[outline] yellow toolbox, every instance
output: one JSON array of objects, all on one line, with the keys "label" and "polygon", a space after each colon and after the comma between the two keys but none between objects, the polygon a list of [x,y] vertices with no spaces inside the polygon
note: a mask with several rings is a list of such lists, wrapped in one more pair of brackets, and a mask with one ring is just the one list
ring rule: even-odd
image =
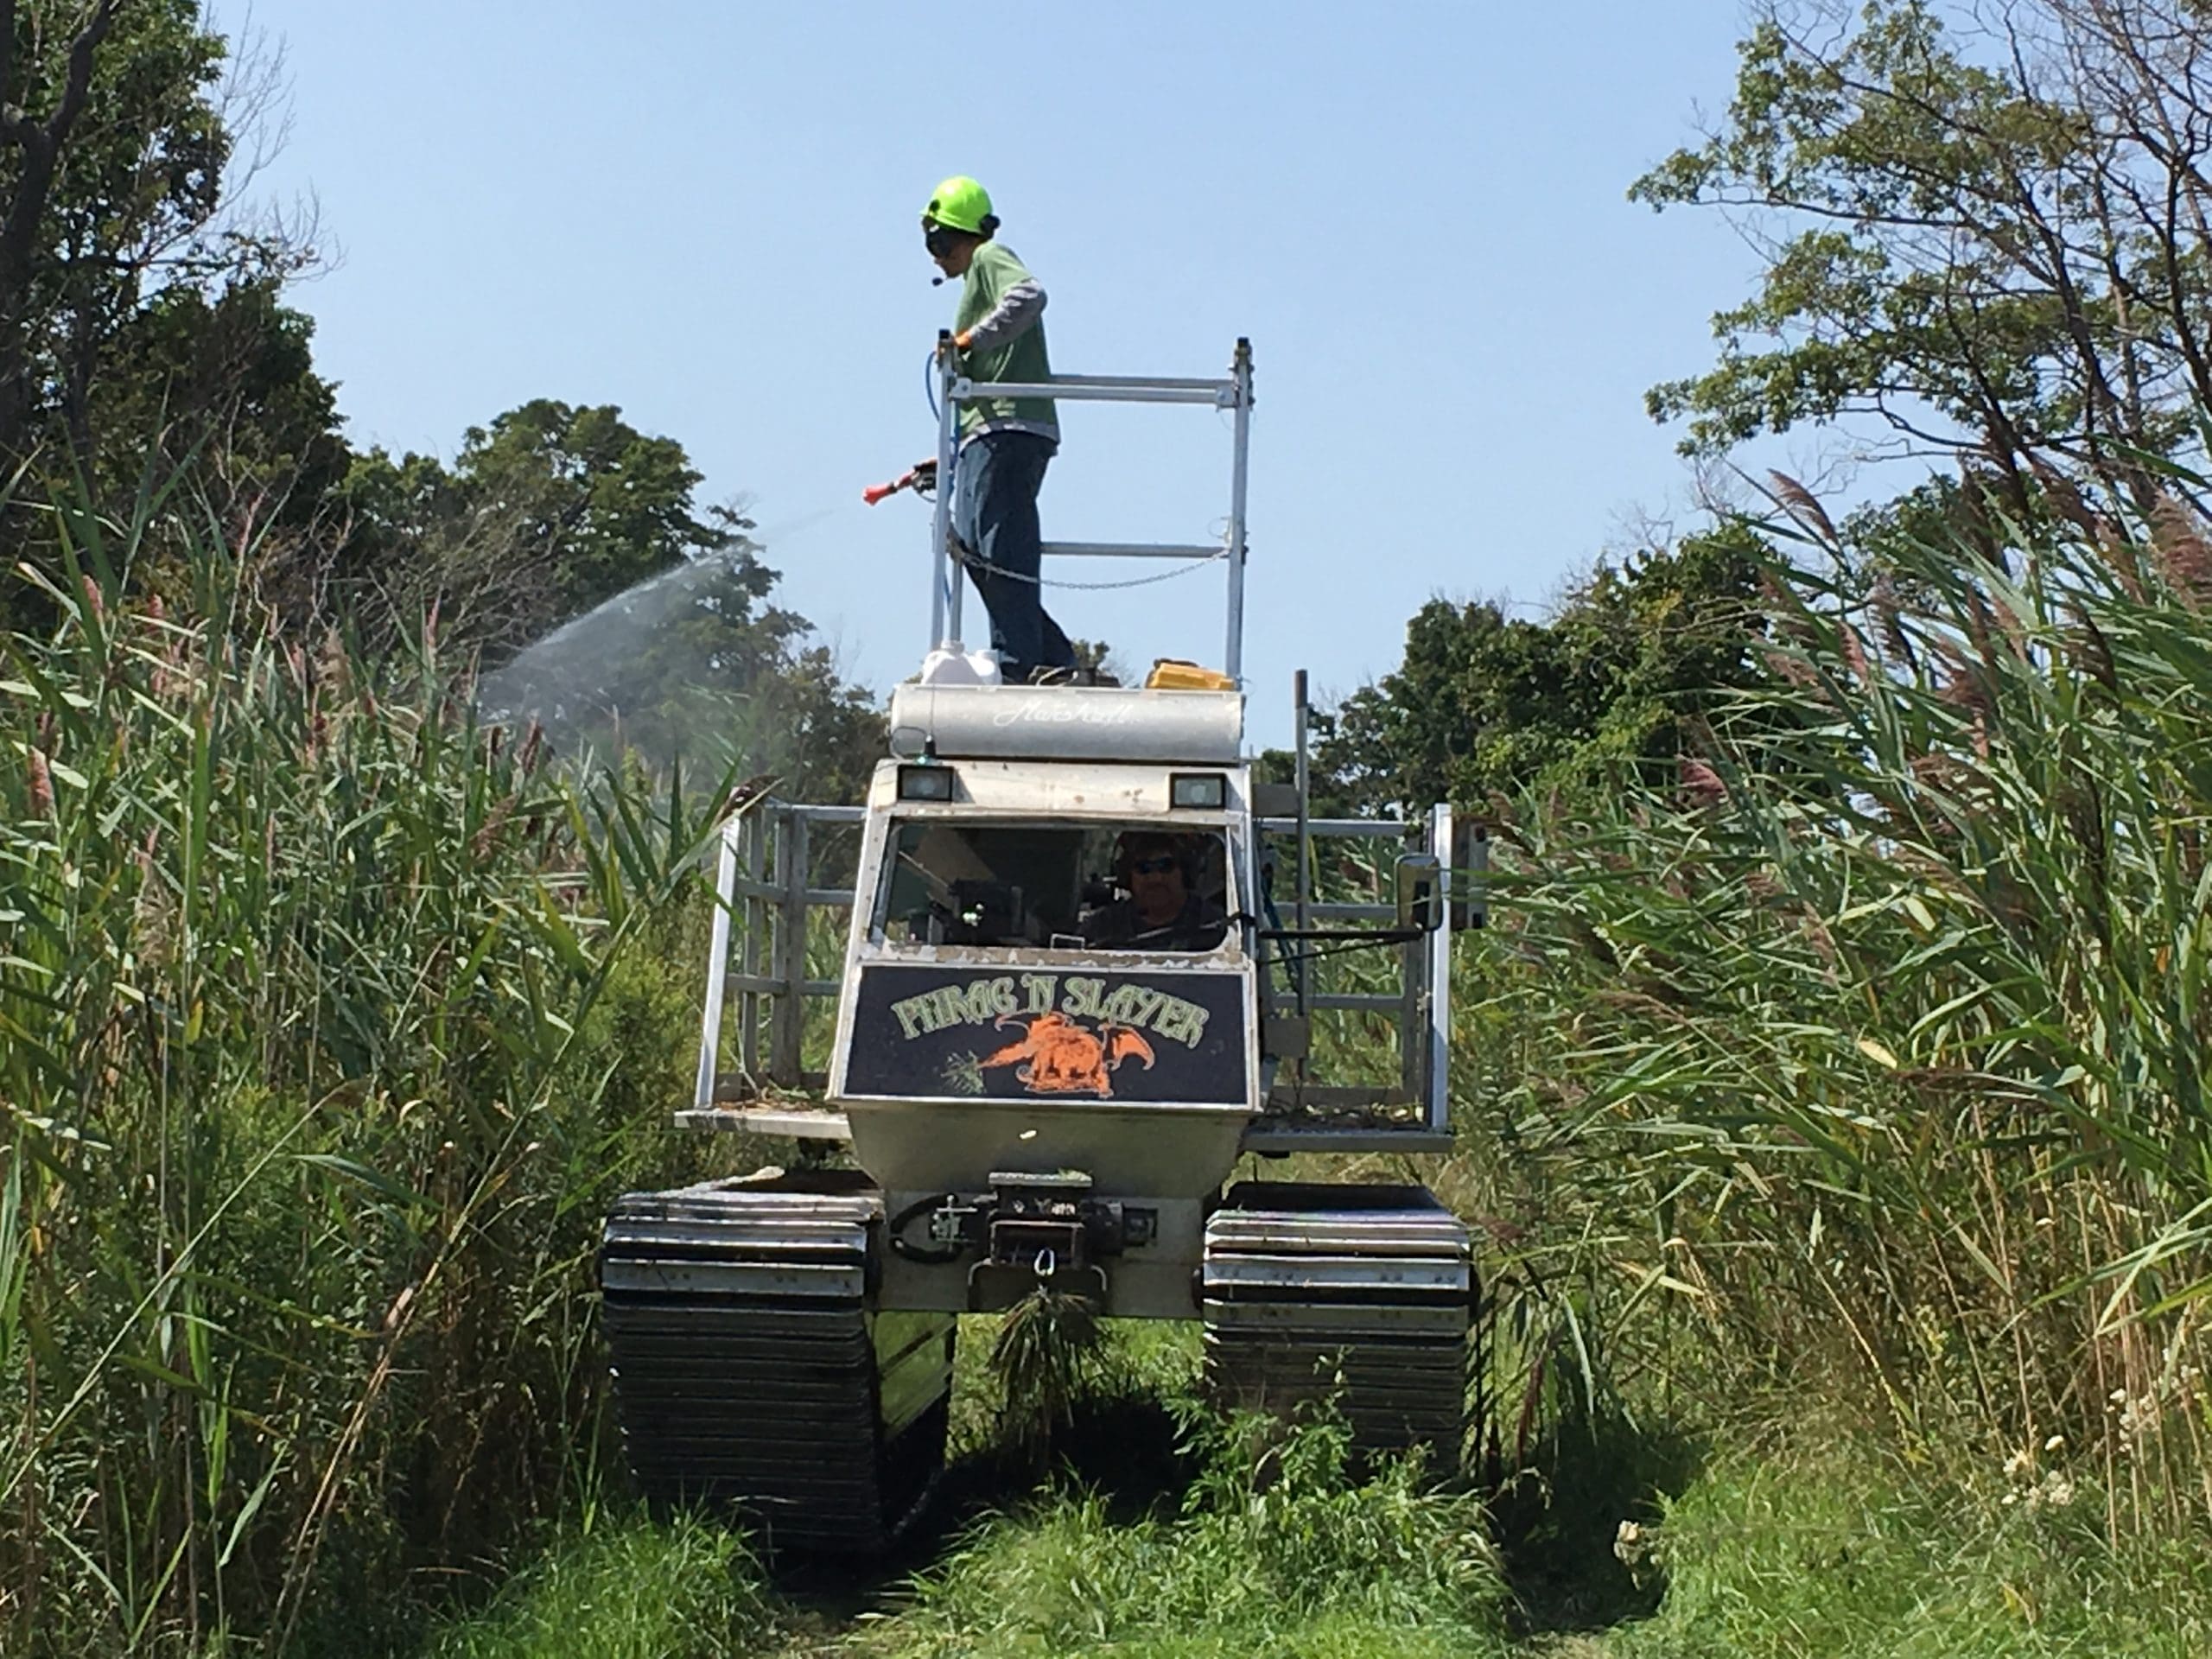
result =
[{"label": "yellow toolbox", "polygon": [[1228,675],[1184,659],[1160,658],[1156,659],[1145,682],[1145,690],[1234,690],[1236,683]]}]

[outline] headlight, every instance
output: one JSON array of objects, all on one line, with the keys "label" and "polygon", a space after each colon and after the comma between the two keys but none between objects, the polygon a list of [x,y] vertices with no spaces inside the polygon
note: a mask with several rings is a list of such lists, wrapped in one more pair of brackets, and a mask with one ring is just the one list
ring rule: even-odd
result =
[{"label": "headlight", "polygon": [[944,803],[950,803],[954,798],[954,769],[945,766],[931,764],[904,764],[899,767],[898,794],[899,799]]},{"label": "headlight", "polygon": [[1226,801],[1226,776],[1217,772],[1180,772],[1171,774],[1171,807],[1176,809],[1224,810]]}]

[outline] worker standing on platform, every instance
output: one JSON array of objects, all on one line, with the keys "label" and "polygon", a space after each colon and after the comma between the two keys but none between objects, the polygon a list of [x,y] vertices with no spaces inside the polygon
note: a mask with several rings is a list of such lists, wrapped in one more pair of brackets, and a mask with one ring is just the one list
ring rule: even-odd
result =
[{"label": "worker standing on platform", "polygon": [[[968,550],[963,561],[991,618],[991,639],[1007,682],[1077,679],[1076,653],[1067,636],[1041,607],[1041,540],[1036,499],[1059,435],[1054,404],[1048,398],[995,398],[964,404],[958,412],[959,435],[952,508],[954,532]],[[975,382],[1044,383],[1051,372],[1042,317],[1047,298],[1042,287],[1014,253],[993,239],[999,223],[984,188],[965,175],[946,179],[931,196],[921,219],[928,253],[947,278],[963,279],[953,337],[964,373]]]}]

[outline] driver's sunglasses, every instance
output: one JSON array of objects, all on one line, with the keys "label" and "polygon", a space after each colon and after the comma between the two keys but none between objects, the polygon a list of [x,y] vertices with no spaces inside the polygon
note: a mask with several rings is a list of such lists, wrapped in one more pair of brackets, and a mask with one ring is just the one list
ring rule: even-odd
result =
[{"label": "driver's sunglasses", "polygon": [[1133,873],[1140,874],[1158,874],[1168,873],[1178,868],[1178,860],[1173,855],[1161,855],[1133,861],[1130,867]]}]

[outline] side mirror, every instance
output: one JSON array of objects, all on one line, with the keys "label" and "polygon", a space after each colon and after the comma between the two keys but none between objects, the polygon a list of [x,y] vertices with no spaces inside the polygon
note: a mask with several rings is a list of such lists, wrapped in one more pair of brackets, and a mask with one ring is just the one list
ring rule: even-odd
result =
[{"label": "side mirror", "polygon": [[1410,853],[1399,856],[1394,868],[1398,926],[1430,933],[1446,921],[1445,874],[1441,861],[1432,853]]},{"label": "side mirror", "polygon": [[1486,926],[1487,918],[1486,878],[1489,868],[1489,841],[1486,824],[1470,820],[1453,823],[1451,850],[1452,894],[1450,925],[1454,931]]}]

